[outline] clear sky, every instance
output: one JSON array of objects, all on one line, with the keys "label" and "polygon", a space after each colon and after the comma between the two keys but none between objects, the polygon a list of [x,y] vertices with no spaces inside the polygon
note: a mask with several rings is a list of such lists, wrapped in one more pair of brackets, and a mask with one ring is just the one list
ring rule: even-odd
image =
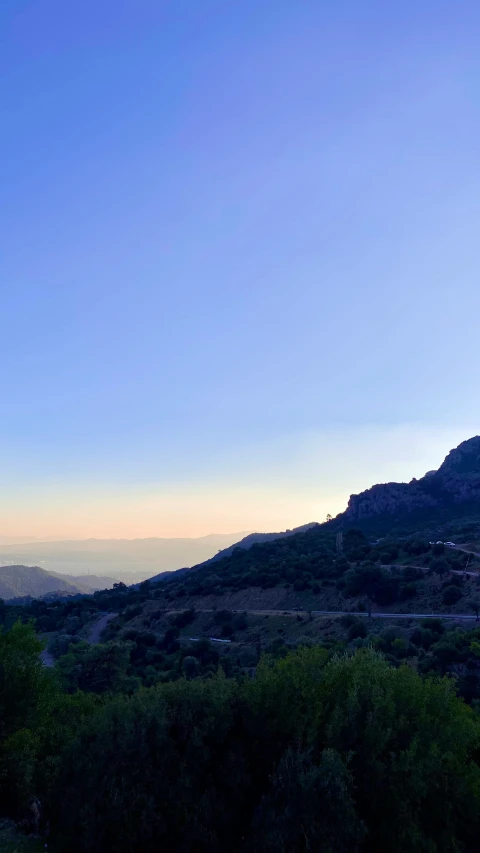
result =
[{"label": "clear sky", "polygon": [[437,0],[1,0],[0,17],[2,131],[0,137],[0,319],[0,535],[85,536],[192,535],[246,529],[282,529],[343,510],[349,495],[382,480],[412,478],[439,464],[452,446],[480,431],[479,367],[480,265],[480,4]]}]

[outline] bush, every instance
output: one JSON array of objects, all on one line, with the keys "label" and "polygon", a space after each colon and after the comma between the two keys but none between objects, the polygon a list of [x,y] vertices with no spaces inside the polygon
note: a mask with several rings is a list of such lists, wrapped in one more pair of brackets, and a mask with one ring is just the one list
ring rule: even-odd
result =
[{"label": "bush", "polygon": [[224,610],[219,610],[215,612],[214,617],[214,624],[220,625],[231,622],[233,618],[234,614],[229,610],[223,609]]},{"label": "bush", "polygon": [[181,629],[185,627],[189,624],[194,621],[195,617],[195,608],[191,608],[179,614],[174,618],[173,623],[176,626]]},{"label": "bush", "polygon": [[445,629],[442,620],[439,618],[426,618],[420,621],[420,625],[425,629],[429,630],[435,634],[440,635],[444,633]]},{"label": "bush", "polygon": [[450,566],[447,560],[443,557],[431,561],[430,566],[430,570],[436,573],[442,575],[449,571],[450,571]]},{"label": "bush", "polygon": [[417,592],[417,588],[415,583],[407,583],[400,586],[400,600],[407,600],[412,598],[416,596]]},{"label": "bush", "polygon": [[197,658],[193,656],[187,656],[183,659],[182,666],[182,672],[187,678],[191,678],[195,677],[198,673],[200,668],[200,664]]},{"label": "bush", "polygon": [[246,615],[242,613],[243,614],[236,614],[233,619],[232,626],[234,631],[242,631],[246,629],[248,624]]},{"label": "bush", "polygon": [[352,625],[357,621],[357,617],[353,614],[348,613],[343,615],[340,619],[340,623],[343,627],[348,628]]},{"label": "bush", "polygon": [[355,621],[350,627],[348,631],[348,640],[352,641],[358,638],[365,638],[367,635],[367,627],[365,621],[360,619]]},{"label": "bush", "polygon": [[463,595],[462,590],[458,586],[454,585],[450,585],[445,588],[443,593],[442,600],[443,604],[448,605],[454,605],[461,599]]}]

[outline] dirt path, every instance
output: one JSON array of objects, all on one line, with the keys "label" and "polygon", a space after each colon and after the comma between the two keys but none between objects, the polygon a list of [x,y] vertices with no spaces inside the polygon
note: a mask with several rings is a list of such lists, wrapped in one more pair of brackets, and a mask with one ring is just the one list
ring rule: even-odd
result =
[{"label": "dirt path", "polygon": [[448,546],[451,550],[455,550],[463,552],[468,554],[472,554],[477,557],[480,557],[480,553],[472,550],[462,546],[457,545],[453,546]]},{"label": "dirt path", "polygon": [[116,613],[107,613],[101,615],[90,628],[90,629],[86,637],[87,642],[91,644],[96,644],[100,642],[100,638],[103,631],[106,627],[110,620],[116,616]]}]

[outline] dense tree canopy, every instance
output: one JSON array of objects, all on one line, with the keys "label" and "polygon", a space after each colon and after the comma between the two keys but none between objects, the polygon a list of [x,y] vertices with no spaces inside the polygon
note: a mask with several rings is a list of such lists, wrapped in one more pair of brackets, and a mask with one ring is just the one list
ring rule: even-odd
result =
[{"label": "dense tree canopy", "polygon": [[[92,664],[94,692],[64,692],[59,682],[39,665],[39,645],[30,626],[18,625],[0,636],[0,693],[2,728],[0,759],[2,808],[13,814],[25,812],[34,797],[42,804],[41,826],[50,825],[52,849],[82,853],[172,850],[182,853],[282,851],[292,853],[309,850],[414,853],[422,851],[475,851],[480,827],[480,722],[477,713],[457,698],[453,680],[418,674],[408,665],[393,666],[371,647],[338,655],[320,646],[300,649],[279,660],[263,657],[254,679],[227,679],[223,673],[197,679],[192,656],[185,656],[184,679],[119,695],[108,682],[101,692],[102,654]],[[465,647],[467,634],[430,630],[438,653],[429,660],[446,662]],[[478,661],[480,644],[470,636],[467,654]],[[392,628],[383,640],[392,650],[400,638]]]}]

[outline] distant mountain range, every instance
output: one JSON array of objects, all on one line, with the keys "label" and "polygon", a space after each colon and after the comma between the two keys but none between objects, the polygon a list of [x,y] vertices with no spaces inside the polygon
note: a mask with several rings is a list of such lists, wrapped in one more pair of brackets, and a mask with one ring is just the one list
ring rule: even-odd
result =
[{"label": "distant mountain range", "polygon": [[109,577],[89,576],[78,576],[74,578],[67,575],[61,575],[53,572],[49,572],[37,566],[12,565],[8,566],[0,566],[0,597],[6,601],[16,598],[25,597],[37,598],[49,595],[60,595],[89,594],[97,590],[111,588],[115,580]]},{"label": "distant mountain range", "polygon": [[53,541],[39,541],[16,543],[0,543],[0,564],[37,565],[47,570],[74,576],[91,574],[106,575],[129,584],[162,572],[172,570],[202,562],[215,555],[218,550],[226,548],[246,535],[249,531],[227,534],[212,534],[197,538],[150,538],[129,540],[125,539],[100,539]]}]

